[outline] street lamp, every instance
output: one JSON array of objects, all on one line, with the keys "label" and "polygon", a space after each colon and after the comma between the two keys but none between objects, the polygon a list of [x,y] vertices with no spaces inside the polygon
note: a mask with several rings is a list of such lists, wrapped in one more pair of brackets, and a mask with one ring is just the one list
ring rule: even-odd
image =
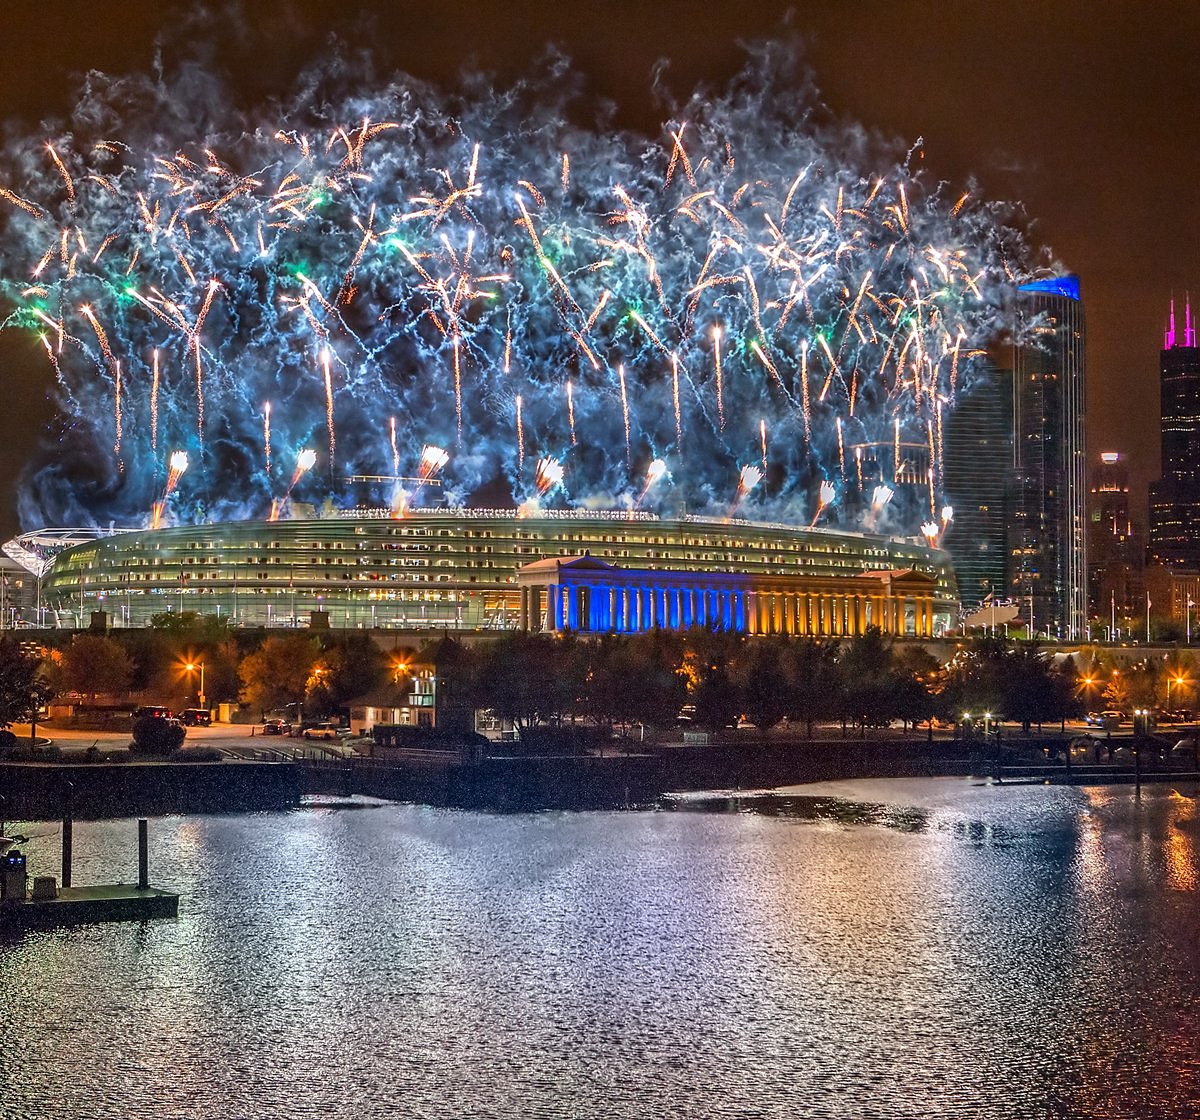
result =
[{"label": "street lamp", "polygon": [[984,733],[985,739],[988,738],[990,722],[992,718],[992,714],[990,711],[984,713]]},{"label": "street lamp", "polygon": [[200,686],[198,696],[199,708],[205,708],[205,665],[202,661],[198,663],[188,662],[185,667],[188,672],[194,672],[198,670],[200,674]]},{"label": "street lamp", "polygon": [[1169,713],[1171,706],[1171,685],[1181,686],[1186,682],[1182,676],[1177,676],[1173,678],[1168,675],[1166,686],[1166,705]]}]

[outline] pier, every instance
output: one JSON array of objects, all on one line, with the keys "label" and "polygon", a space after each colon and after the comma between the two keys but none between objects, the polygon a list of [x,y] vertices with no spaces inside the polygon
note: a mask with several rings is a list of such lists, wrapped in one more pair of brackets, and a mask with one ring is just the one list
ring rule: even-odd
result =
[{"label": "pier", "polygon": [[138,882],[134,884],[107,884],[77,887],[72,885],[73,822],[69,816],[63,818],[61,884],[51,876],[34,876],[31,889],[24,854],[14,846],[0,854],[0,936],[29,930],[118,921],[136,921],[178,917],[179,894],[150,886],[148,860],[148,823],[146,819],[138,820]]}]

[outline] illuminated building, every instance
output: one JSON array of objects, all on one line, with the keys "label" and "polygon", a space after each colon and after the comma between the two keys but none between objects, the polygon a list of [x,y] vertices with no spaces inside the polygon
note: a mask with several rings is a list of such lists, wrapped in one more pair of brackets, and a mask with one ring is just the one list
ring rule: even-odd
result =
[{"label": "illuminated building", "polygon": [[1130,489],[1128,468],[1123,454],[1103,451],[1092,468],[1088,530],[1089,616],[1114,629],[1128,618],[1144,611],[1145,585],[1144,581],[1145,555],[1143,532],[1131,519],[1129,499]]},{"label": "illuminated building", "polygon": [[945,425],[944,448],[944,492],[955,513],[944,544],[952,557],[963,608],[973,609],[990,596],[1001,598],[1007,596],[1007,540],[1013,447],[1012,372],[987,363],[960,396]]},{"label": "illuminated building", "polygon": [[1150,487],[1149,550],[1151,558],[1158,563],[1200,570],[1200,355],[1189,300],[1185,304],[1183,333],[1177,331],[1175,310],[1173,301],[1160,360],[1161,442],[1161,478]]},{"label": "illuminated building", "polygon": [[[228,618],[234,625],[299,626],[313,619],[340,628],[373,628],[481,630],[518,628],[522,618],[518,569],[544,558],[592,557],[625,568],[665,573],[704,573],[740,579],[742,591],[768,584],[797,591],[801,580],[816,581],[827,592],[865,593],[864,574],[914,571],[928,577],[928,628],[940,633],[957,614],[957,591],[949,555],[917,541],[787,525],[695,517],[665,518],[637,511],[543,511],[534,516],[519,516],[516,510],[418,510],[399,520],[386,511],[356,511],[319,519],[223,523],[115,533],[66,547],[48,560],[42,582],[43,598],[58,625],[85,626],[92,611],[105,610],[114,625],[142,626],[158,613],[189,610]],[[918,618],[911,603],[897,630],[915,632]]]},{"label": "illuminated building", "polygon": [[1009,526],[1010,593],[1031,610],[1033,630],[1060,639],[1074,639],[1086,633],[1087,580],[1086,533],[1087,482],[1086,478],[1084,316],[1077,277],[1063,277],[1021,285],[1017,298],[1017,317],[1029,336],[1027,343],[1014,347],[1014,501]]}]

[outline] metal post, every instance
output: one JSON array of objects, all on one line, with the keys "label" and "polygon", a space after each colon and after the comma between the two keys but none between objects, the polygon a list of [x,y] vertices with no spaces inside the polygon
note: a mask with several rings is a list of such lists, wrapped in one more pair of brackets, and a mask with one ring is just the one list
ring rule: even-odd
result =
[{"label": "metal post", "polygon": [[61,871],[61,886],[68,889],[72,884],[73,825],[72,818],[69,811],[63,815],[62,826],[62,848]]},{"label": "metal post", "polygon": [[143,818],[138,820],[139,865],[138,870],[138,889],[143,890],[149,888],[148,871],[148,820]]}]

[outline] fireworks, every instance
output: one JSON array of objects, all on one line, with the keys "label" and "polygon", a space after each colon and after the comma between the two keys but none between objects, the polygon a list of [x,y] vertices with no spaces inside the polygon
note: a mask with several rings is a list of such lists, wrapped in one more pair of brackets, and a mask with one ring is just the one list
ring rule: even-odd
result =
[{"label": "fireworks", "polygon": [[762,470],[753,464],[749,464],[742,467],[739,473],[738,487],[730,512],[730,517],[736,512],[742,499],[759,485],[763,476]]},{"label": "fireworks", "polygon": [[160,527],[167,502],[189,464],[189,455],[183,451],[174,451],[170,457],[169,462],[169,473],[163,494],[160,500],[154,504],[151,520],[151,527],[156,529]]},{"label": "fireworks", "polygon": [[311,449],[304,449],[299,453],[291,480],[282,498],[272,501],[271,510],[268,520],[273,521],[278,520],[281,512],[288,502],[295,487],[303,475],[312,469],[316,462],[316,452]]},{"label": "fireworks", "polygon": [[[731,472],[772,452],[770,487],[751,487],[762,515],[797,521],[820,479],[838,479],[838,517],[868,516],[868,493],[882,481],[882,461],[856,454],[848,473],[845,448],[894,446],[893,481],[900,470],[900,445],[928,444],[930,499],[896,501],[897,516],[933,515],[942,481],[942,417],[977,373],[973,359],[1000,324],[1004,290],[1026,274],[1025,251],[999,210],[923,182],[903,153],[863,139],[856,127],[810,126],[817,95],[787,60],[763,56],[722,95],[695,97],[655,142],[574,129],[549,77],[467,100],[403,80],[337,100],[333,63],[323,103],[291,105],[286,128],[237,120],[199,136],[162,132],[196,91],[157,77],[90,84],[74,118],[51,136],[12,141],[0,160],[0,326],[53,332],[43,341],[75,439],[50,451],[20,500],[25,523],[128,520],[151,501],[159,440],[197,452],[219,432],[223,453],[195,456],[185,485],[211,517],[246,516],[271,495],[271,440],[298,447],[326,428],[330,472],[310,485],[338,498],[335,470],[396,473],[429,440],[462,448],[446,488],[452,502],[499,481],[520,493],[526,452],[570,463],[572,502],[638,493],[635,465],[668,454],[675,484],[655,497],[697,511],[722,505]],[[203,97],[214,108],[229,101],[215,85]]]},{"label": "fireworks", "polygon": [[650,463],[646,473],[644,485],[636,503],[639,507],[652,487],[669,472],[664,460],[657,458]]},{"label": "fireworks", "polygon": [[563,482],[563,468],[560,461],[552,457],[544,457],[537,462],[535,481],[536,492],[540,496],[544,496]]},{"label": "fireworks", "polygon": [[819,487],[817,508],[810,523],[810,527],[813,527],[826,509],[833,504],[836,498],[836,489],[832,483],[827,480],[823,480]]}]

